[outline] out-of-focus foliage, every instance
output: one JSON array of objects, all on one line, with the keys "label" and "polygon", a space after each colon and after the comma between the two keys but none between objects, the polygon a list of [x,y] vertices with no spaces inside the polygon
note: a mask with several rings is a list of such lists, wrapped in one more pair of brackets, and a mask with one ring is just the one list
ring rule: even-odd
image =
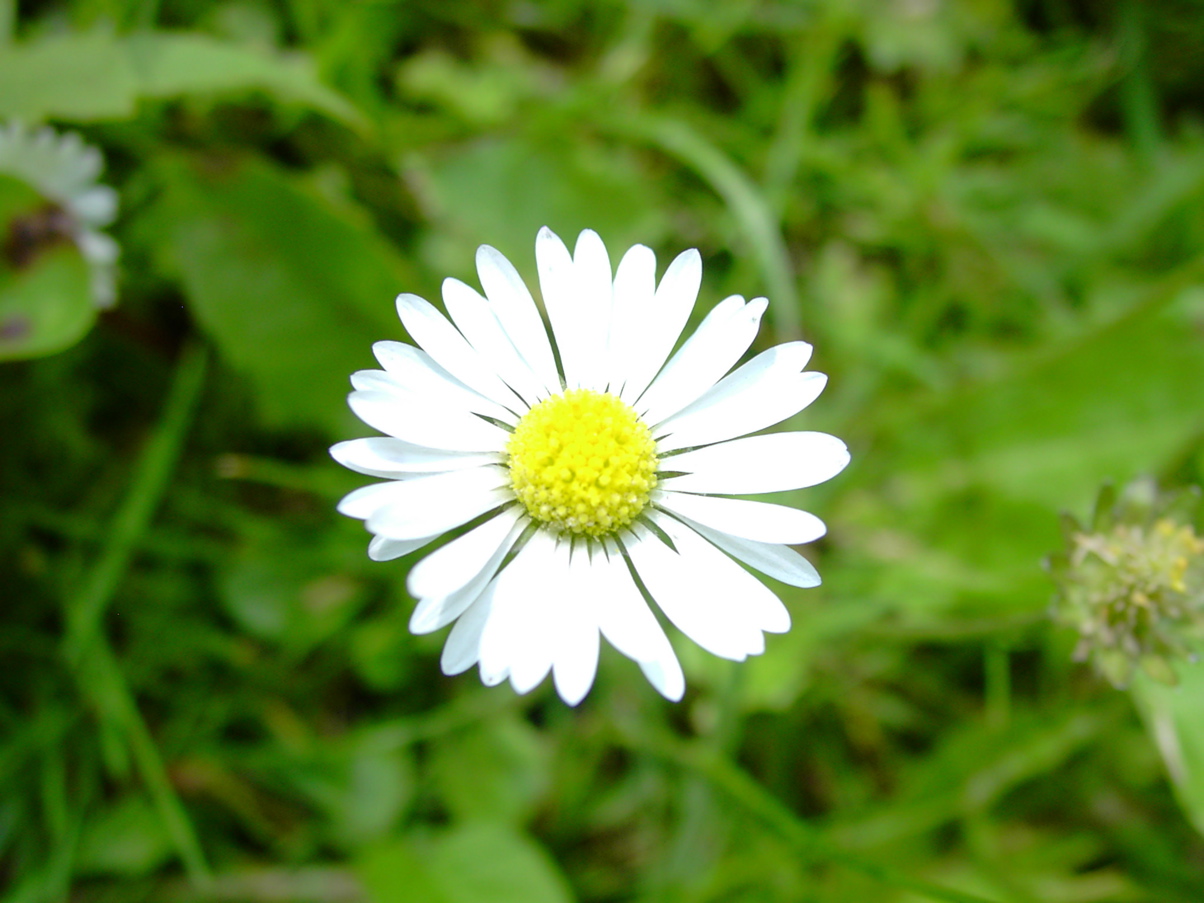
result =
[{"label": "out-of-focus foliage", "polygon": [[[1040,562],[1060,547],[1059,512],[1086,513],[1101,484],[1150,474],[1167,489],[1204,482],[1204,14],[1193,2],[1029,0],[622,0],[335,2],[325,0],[0,0],[0,116],[77,132],[106,155],[102,179],[120,192],[118,301],[110,311],[82,306],[40,359],[0,364],[0,655],[0,903],[163,900],[481,903],[587,901],[1198,901],[1204,894],[1204,667],[1180,662],[1175,689],[1140,681],[1123,693],[1071,659],[1076,637],[1047,618],[1054,589]],[[595,227],[615,254],[638,240],[668,255],[696,245],[705,259],[702,309],[733,292],[772,299],[758,347],[804,336],[831,387],[797,422],[847,439],[854,463],[839,479],[789,498],[826,519],[831,534],[810,550],[826,580],[817,591],[780,587],[795,627],[744,666],[708,659],[676,637],[690,687],[681,705],[663,704],[631,663],[606,651],[593,694],[571,711],[545,686],[526,698],[438,673],[439,638],[408,635],[407,560],[372,564],[360,526],[333,513],[334,501],[359,482],[328,460],[329,443],[367,433],[344,410],[348,374],[371,363],[371,341],[405,338],[390,303],[400,290],[435,298],[445,275],[473,281],[473,249],[487,241],[532,278],[534,234],[545,223],[564,236]],[[17,261],[4,237],[0,288],[27,310],[80,296],[86,275],[63,243]],[[0,227],[30,199],[0,178]]]}]

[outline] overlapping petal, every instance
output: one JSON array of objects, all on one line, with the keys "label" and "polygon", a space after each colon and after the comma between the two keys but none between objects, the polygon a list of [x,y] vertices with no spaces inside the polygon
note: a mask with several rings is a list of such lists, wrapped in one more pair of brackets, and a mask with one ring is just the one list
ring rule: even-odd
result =
[{"label": "overlapping petal", "polygon": [[[671,357],[694,307],[701,281],[701,257],[693,250],[675,257],[657,284],[655,254],[639,244],[623,255],[613,276],[610,257],[597,232],[582,231],[572,251],[546,227],[536,239],[536,266],[549,326],[516,269],[495,249],[482,245],[476,257],[483,293],[456,279],[445,280],[443,298],[450,320],[423,299],[405,293],[397,298],[399,316],[417,346],[383,341],[373,348],[384,369],[356,372],[349,402],[361,419],[387,435],[340,442],[330,452],[349,469],[385,480],[347,494],[338,510],[363,520],[372,534],[369,557],[384,561],[421,549],[449,531],[471,526],[411,567],[407,587],[417,601],[409,628],[423,634],[452,625],[440,660],[443,672],[456,675],[476,665],[486,686],[508,680],[519,694],[529,692],[549,677],[563,701],[576,706],[595,682],[602,637],[638,665],[657,691],[675,701],[686,691],[683,671],[657,612],[714,655],[738,661],[765,650],[765,634],[787,631],[791,618],[779,598],[744,566],[797,587],[818,585],[816,568],[789,546],[814,541],[826,532],[819,517],[784,505],[729,496],[799,489],[829,479],[846,466],[850,454],[841,440],[815,431],[755,435],[803,410],[823,389],[827,377],[805,370],[812,346],[797,341],[772,348],[733,370],[755,337],[768,301],[732,296],[714,307]],[[510,484],[507,450],[511,431],[534,406],[567,388],[620,397],[656,439],[660,482],[637,520],[608,535],[570,535],[526,510]]]}]

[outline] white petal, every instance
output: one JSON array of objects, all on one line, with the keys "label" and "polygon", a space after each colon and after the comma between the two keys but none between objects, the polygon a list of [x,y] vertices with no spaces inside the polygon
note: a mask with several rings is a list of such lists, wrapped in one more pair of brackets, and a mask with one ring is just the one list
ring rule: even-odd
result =
[{"label": "white petal", "polygon": [[409,628],[412,633],[419,635],[437,630],[459,617],[480,595],[496,574],[500,566],[527,524],[526,518],[513,525],[481,567],[460,587],[446,595],[421,598],[410,618]]},{"label": "white petal", "polygon": [[399,315],[409,335],[445,370],[470,388],[512,411],[522,410],[526,407],[498,377],[489,364],[445,318],[433,305],[416,295],[404,293],[397,297],[396,304]]},{"label": "white petal", "polygon": [[733,536],[687,519],[688,523],[701,535],[732,556],[767,575],[789,585],[804,588],[810,588],[820,585],[821,579],[814,566],[795,550],[785,545],[758,542]]},{"label": "white petal", "polygon": [[579,325],[577,353],[580,357],[575,363],[582,386],[598,391],[605,390],[607,381],[606,360],[611,325],[613,301],[612,270],[604,243],[596,232],[587,229],[581,232],[575,247],[573,260],[575,288],[574,309]]},{"label": "white petal", "polygon": [[348,402],[354,413],[369,426],[389,435],[424,447],[467,452],[499,452],[506,446],[510,433],[466,411],[443,407],[417,400],[402,402],[395,395],[380,391],[356,391],[349,394]]},{"label": "white petal", "polygon": [[513,412],[467,386],[449,373],[421,349],[403,342],[381,341],[373,345],[374,354],[392,379],[378,380],[371,384],[366,381],[375,371],[362,371],[352,376],[353,386],[358,389],[379,389],[387,391],[400,391],[426,402],[452,406],[512,423],[517,419]]},{"label": "white petal", "polygon": [[716,307],[670,361],[635,406],[648,423],[657,424],[696,400],[711,388],[743,355],[755,337],[768,302],[763,298],[755,299],[746,305],[740,296],[733,296]]},{"label": "white petal", "polygon": [[408,539],[444,532],[513,499],[513,492],[506,486],[507,476],[501,468],[486,467],[420,477],[396,482],[387,504],[380,507],[368,518],[367,525],[371,532],[396,539]]},{"label": "white petal", "polygon": [[613,540],[607,540],[605,554],[597,550],[590,560],[574,555],[574,565],[581,573],[578,584],[593,588],[588,597],[594,606],[595,618],[603,635],[619,652],[637,662],[652,661],[662,657],[668,642],[662,628],[645,601],[632,577],[629,566]]},{"label": "white petal", "polygon": [[537,235],[536,256],[541,292],[558,351],[566,388],[577,388],[581,386],[581,374],[576,366],[586,358],[580,347],[581,322],[579,312],[576,308],[576,283],[572,257],[562,240],[544,226]]},{"label": "white petal", "polygon": [[740,616],[734,600],[717,598],[716,585],[707,579],[713,576],[704,558],[687,557],[671,548],[644,526],[637,524],[633,531],[623,536],[623,542],[640,577],[652,597],[674,624],[684,633],[707,651],[724,658],[740,660],[764,650],[761,630],[750,620]]},{"label": "white petal", "polygon": [[636,245],[627,251],[618,265],[613,284],[612,320],[606,364],[608,388],[613,393],[618,393],[626,380],[633,358],[638,349],[646,316],[653,303],[656,286],[656,255],[646,246]]},{"label": "white petal", "polygon": [[357,488],[342,498],[337,506],[338,512],[349,517],[365,520],[381,508],[387,505],[404,492],[401,481],[390,480]]},{"label": "white petal", "polygon": [[436,378],[430,387],[420,387],[384,370],[363,370],[352,373],[351,382],[356,391],[378,392],[392,396],[398,405],[404,406],[419,405],[429,407],[435,406],[467,411],[503,421],[513,426],[519,419],[516,414],[467,388],[459,389],[458,383],[451,378]]},{"label": "white petal", "polygon": [[662,651],[662,655],[653,660],[640,662],[641,669],[654,688],[667,699],[674,702],[679,702],[684,694],[685,686],[684,675],[679,662],[670,644],[666,638]]},{"label": "white petal", "polygon": [[809,487],[828,480],[845,468],[851,458],[843,441],[827,434],[807,431],[751,436],[701,448],[662,459],[662,468],[671,471],[685,471],[686,475],[666,478],[661,485],[665,490],[707,493],[751,494]]},{"label": "white petal", "polygon": [[798,544],[811,542],[826,534],[826,527],[820,519],[811,513],[786,506],[763,502],[712,496],[704,496],[674,492],[664,492],[656,501],[658,506],[723,532],[755,541],[785,544]]},{"label": "white petal", "polygon": [[493,586],[492,582],[455,623],[445,644],[441,658],[441,668],[444,674],[453,675],[461,673],[469,668],[479,660],[480,643],[483,630],[492,613]]},{"label": "white petal", "polygon": [[[553,677],[559,695],[570,706],[576,706],[587,694],[595,679],[599,654],[599,632],[593,610],[585,595],[575,591],[581,588],[574,579],[570,564],[566,587],[568,591],[556,603],[560,616],[560,627],[553,651]],[[589,559],[588,548],[579,545],[572,557]]]},{"label": "white petal", "polygon": [[481,637],[480,648],[482,675],[508,673],[516,686],[529,690],[543,678],[551,666],[549,635],[551,628],[544,614],[549,596],[557,591],[549,579],[554,573],[557,551],[555,538],[542,531],[535,531],[517,555],[497,576],[493,599],[493,613]]},{"label": "white petal", "polygon": [[442,472],[480,466],[492,463],[501,463],[503,457],[498,453],[461,453],[419,446],[389,437],[370,437],[339,442],[330,449],[331,456],[343,466],[365,475],[394,478],[409,474]]},{"label": "white petal", "polygon": [[728,375],[696,401],[658,426],[654,431],[661,452],[714,443],[758,431],[781,421],[803,409],[821,392],[826,382],[825,375],[813,372],[800,373],[810,354],[811,346],[797,341],[769,349]]},{"label": "white petal", "polygon": [[499,251],[484,244],[478,250],[476,259],[478,274],[483,288],[500,323],[516,348],[546,389],[545,395],[560,392],[561,385],[547,333],[537,307],[529,290],[513,266]]},{"label": "white petal", "polygon": [[439,535],[433,535],[410,540],[394,540],[381,536],[374,536],[369,544],[368,551],[369,558],[374,561],[387,561],[395,559],[423,547],[436,539]]},{"label": "white petal", "polygon": [[547,391],[521,357],[497,319],[491,305],[474,289],[457,279],[446,279],[443,284],[443,299],[453,322],[468,341],[490,364],[499,377],[506,383],[530,406],[547,395]]},{"label": "white petal", "polygon": [[412,568],[407,580],[407,590],[416,598],[447,596],[461,588],[475,577],[494,554],[515,525],[521,513],[519,506],[513,506],[445,545],[426,557]]},{"label": "white petal", "polygon": [[726,609],[733,614],[739,610],[738,617],[752,624],[760,631],[783,633],[790,629],[790,615],[778,596],[763,583],[721,552],[690,526],[661,512],[653,511],[650,517],[672,540],[682,558],[708,575],[706,581],[713,595],[727,600]]},{"label": "white petal", "polygon": [[697,250],[691,249],[679,255],[669,266],[657,289],[651,306],[644,313],[628,363],[627,376],[620,397],[629,404],[634,403],[645,390],[668,357],[687,322],[694,305],[701,282],[701,258]]}]

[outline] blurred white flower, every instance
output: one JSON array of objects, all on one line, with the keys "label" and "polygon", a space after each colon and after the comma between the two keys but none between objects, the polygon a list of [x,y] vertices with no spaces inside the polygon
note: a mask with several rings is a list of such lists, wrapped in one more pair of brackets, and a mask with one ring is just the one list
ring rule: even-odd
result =
[{"label": "blurred white flower", "polygon": [[118,244],[101,230],[116,218],[118,198],[116,190],[97,181],[103,167],[103,159],[98,149],[87,144],[75,133],[60,134],[48,126],[35,130],[22,122],[14,121],[0,127],[0,172],[25,181],[65,216],[55,225],[75,242],[89,266],[92,296],[97,306],[108,307],[115,301],[115,267],[119,252]]},{"label": "blurred white flower", "polygon": [[789,546],[818,539],[826,529],[816,516],[782,505],[725,497],[802,488],[826,481],[844,468],[850,459],[844,442],[821,432],[754,433],[794,415],[818,396],[827,378],[804,370],[813,349],[802,341],[775,346],[728,373],[752,343],[768,301],[731,296],[717,305],[670,358],[694,306],[701,280],[701,257],[695,249],[678,255],[657,285],[654,253],[637,244],[624,255],[613,275],[607,251],[595,231],[582,231],[573,253],[546,227],[536,238],[537,271],[554,343],[527,288],[510,262],[491,246],[480,247],[476,264],[485,295],[453,278],[443,282],[443,298],[452,322],[415,294],[397,297],[400,319],[417,346],[387,340],[373,346],[383,369],[354,373],[349,404],[362,421],[388,435],[338,443],[333,458],[355,471],[385,479],[345,496],[338,510],[367,522],[370,557],[382,561],[407,554],[474,520],[475,526],[414,565],[407,586],[418,602],[409,626],[417,634],[454,624],[441,657],[444,673],[457,674],[477,664],[487,686],[508,678],[517,692],[526,694],[552,672],[559,695],[572,706],[585,697],[595,678],[601,636],[637,663],[658,691],[674,701],[684,694],[684,675],[664,631],[645,600],[650,597],[683,633],[717,656],[739,661],[765,650],[763,633],[788,631],[791,619],[777,596],[733,559],[793,586],[812,587],[821,582],[813,566]]}]

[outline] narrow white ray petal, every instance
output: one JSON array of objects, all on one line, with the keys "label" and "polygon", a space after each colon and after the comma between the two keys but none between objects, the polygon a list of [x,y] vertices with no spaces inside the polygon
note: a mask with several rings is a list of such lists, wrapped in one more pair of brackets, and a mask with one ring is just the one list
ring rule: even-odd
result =
[{"label": "narrow white ray petal", "polygon": [[735,558],[771,577],[789,585],[804,588],[810,588],[820,585],[821,579],[814,566],[795,550],[786,545],[757,542],[718,531],[692,520],[687,519],[688,523],[701,535]]},{"label": "narrow white ray petal", "polygon": [[[544,531],[536,531],[514,558],[497,576],[493,594],[493,613],[481,637],[480,648],[482,674],[511,673],[521,665],[525,677],[531,670],[538,671],[546,657],[545,675],[551,664],[550,655],[544,656],[543,651],[547,645],[543,640],[548,625],[533,622],[533,613],[537,615],[544,608],[544,595],[548,590],[546,579],[553,565],[556,551],[556,540]],[[526,662],[520,662],[525,657],[534,660]]]},{"label": "narrow white ray petal", "polygon": [[464,453],[423,447],[390,437],[369,437],[340,442],[330,448],[330,455],[339,463],[349,469],[366,475],[393,478],[409,474],[430,473],[464,469],[503,461],[503,455],[495,452]]},{"label": "narrow white ray petal", "polygon": [[586,229],[580,233],[575,247],[573,260],[575,285],[574,312],[579,321],[578,352],[580,358],[576,363],[582,386],[597,391],[605,390],[607,379],[605,365],[611,327],[613,300],[612,272],[609,257],[603,241],[595,231]]},{"label": "narrow white ray petal", "polygon": [[480,595],[496,574],[503,561],[521,534],[527,522],[525,518],[513,525],[484,564],[464,585],[444,596],[422,597],[412,614],[409,625],[410,632],[420,635],[440,629],[460,616]]},{"label": "narrow white ray petal", "polygon": [[842,441],[828,434],[806,431],[751,436],[697,449],[663,459],[662,468],[673,471],[686,471],[685,475],[663,479],[661,486],[665,490],[705,493],[750,494],[804,488],[824,482],[843,470],[850,460],[849,452]]},{"label": "narrow white ray petal", "polygon": [[755,299],[746,305],[735,295],[736,302],[724,313],[724,301],[706,319],[672,359],[635,406],[647,423],[659,423],[697,399],[710,389],[744,354],[755,337],[768,302],[763,298]]},{"label": "narrow white ray petal", "polygon": [[528,574],[528,583],[523,589],[524,596],[522,608],[515,611],[523,624],[517,633],[518,641],[512,646],[509,674],[511,686],[520,695],[528,693],[542,682],[553,666],[557,647],[564,639],[564,618],[565,590],[569,560],[569,544],[553,542],[547,555],[539,559],[538,572]]},{"label": "narrow white ray petal", "polygon": [[593,592],[588,597],[594,606],[596,620],[603,635],[619,652],[637,662],[651,661],[662,657],[667,640],[663,630],[641,594],[614,539],[608,539],[605,544],[606,553],[597,550],[589,560],[574,556],[574,563],[579,571],[579,585],[592,586]]},{"label": "narrow white ray petal", "polygon": [[514,417],[512,412],[463,383],[441,366],[422,349],[404,342],[382,341],[373,344],[373,352],[384,369],[393,379],[393,385],[400,385],[423,398],[453,404],[496,418],[513,421]]},{"label": "narrow white ray petal", "polygon": [[461,386],[454,379],[437,377],[429,381],[431,385],[422,385],[420,381],[406,379],[384,370],[362,370],[353,374],[351,380],[353,387],[359,391],[384,393],[392,396],[399,405],[410,405],[435,406],[467,411],[505,422],[513,426],[519,420],[518,415],[471,390]]},{"label": "narrow white ray petal", "polygon": [[823,536],[827,532],[824,523],[811,513],[779,504],[713,496],[705,496],[667,491],[653,499],[658,506],[723,532],[755,541],[793,545],[811,542]]},{"label": "narrow white ray petal", "polygon": [[521,510],[518,505],[505,510],[427,556],[412,568],[407,579],[407,590],[416,598],[447,596],[461,588],[479,573],[510,533],[519,518]]},{"label": "narrow white ray petal", "polygon": [[451,529],[512,499],[514,493],[506,486],[507,476],[501,468],[486,467],[419,477],[394,483],[396,489],[390,496],[388,503],[377,509],[369,518],[367,524],[371,532],[395,539],[410,539]]},{"label": "narrow white ray petal", "polygon": [[701,282],[701,258],[697,250],[691,249],[681,254],[671,263],[656,290],[653,302],[644,314],[640,327],[635,333],[636,341],[630,355],[627,377],[620,397],[630,405],[638,399],[664,364],[686,324],[695,303]]},{"label": "narrow white ray petal", "polygon": [[505,680],[509,675],[509,668],[503,668],[499,670],[488,670],[482,662],[480,669],[480,675],[482,683],[487,687],[493,687]]},{"label": "narrow white ray petal", "polygon": [[348,402],[354,413],[368,425],[390,436],[424,447],[466,452],[499,452],[503,450],[510,436],[507,431],[464,410],[444,407],[413,399],[403,402],[394,394],[378,391],[356,391],[349,394]]},{"label": "narrow white ray petal", "polygon": [[531,293],[511,263],[496,249],[483,244],[478,250],[476,258],[478,274],[483,288],[499,321],[522,358],[527,362],[545,389],[545,396],[561,391],[561,383],[546,330]]},{"label": "narrow white ray petal", "polygon": [[444,281],[442,292],[445,305],[455,325],[472,346],[493,368],[495,373],[529,405],[533,405],[548,393],[516,349],[496,317],[491,305],[476,290],[459,280],[449,278]]},{"label": "narrow white ray petal", "polygon": [[613,284],[612,322],[607,353],[606,369],[609,391],[616,394],[620,392],[631,368],[632,357],[637,348],[645,318],[653,303],[656,286],[656,260],[654,252],[646,246],[636,245],[627,251],[618,265]]},{"label": "narrow white ray petal", "polygon": [[690,526],[661,512],[653,511],[650,517],[672,540],[682,558],[707,575],[707,583],[716,597],[723,600],[728,613],[755,627],[759,631],[782,633],[789,630],[791,621],[787,610],[777,595],[758,579],[750,574]]},{"label": "narrow white ray petal", "polygon": [[541,292],[559,355],[565,385],[568,389],[581,387],[581,376],[577,365],[584,359],[580,347],[581,320],[576,307],[576,293],[575,272],[571,255],[562,240],[544,226],[537,235],[536,256]]},{"label": "narrow white ray petal", "polygon": [[[553,678],[559,695],[570,706],[576,706],[587,694],[595,679],[599,654],[599,632],[592,605],[587,600],[588,596],[574,591],[578,588],[573,578],[571,564],[566,583],[567,591],[556,604],[560,617],[559,632],[553,650]],[[573,556],[588,559],[589,553],[585,546],[579,546]]]},{"label": "narrow white ray petal", "polygon": [[392,560],[421,548],[438,538],[438,534],[410,540],[394,540],[381,536],[374,536],[368,546],[368,555],[371,560],[380,562]]},{"label": "narrow white ray petal", "polygon": [[402,481],[389,481],[371,484],[355,489],[342,498],[337,506],[338,512],[349,517],[365,520],[372,516],[377,510],[391,503],[395,499],[403,496],[405,491],[402,487]]},{"label": "narrow white ray petal", "polygon": [[402,323],[413,340],[450,374],[470,388],[512,411],[522,410],[526,407],[499,378],[488,363],[468,342],[464,337],[433,305],[416,295],[404,293],[397,297],[396,304]]},{"label": "narrow white ray petal", "polygon": [[492,600],[495,583],[491,583],[484,591],[456,622],[449,634],[441,656],[441,669],[445,675],[455,675],[467,670],[479,660],[480,644],[482,633],[492,613]]},{"label": "narrow white ray petal", "polygon": [[704,559],[689,558],[672,549],[643,525],[637,524],[631,532],[623,536],[623,543],[644,585],[654,600],[674,625],[700,646],[715,655],[737,661],[763,651],[763,638],[759,629],[745,618],[732,615],[733,599],[719,599]]},{"label": "narrow white ray petal", "polygon": [[641,670],[655,689],[669,701],[679,702],[684,694],[685,686],[684,674],[677,658],[667,638],[661,650],[661,655],[652,660],[640,662]]},{"label": "narrow white ray petal", "polygon": [[801,342],[772,347],[735,370],[694,402],[655,427],[654,433],[662,452],[723,441],[763,429],[791,416],[811,403],[826,384],[826,377],[815,372],[800,373],[810,354],[811,346]]}]

